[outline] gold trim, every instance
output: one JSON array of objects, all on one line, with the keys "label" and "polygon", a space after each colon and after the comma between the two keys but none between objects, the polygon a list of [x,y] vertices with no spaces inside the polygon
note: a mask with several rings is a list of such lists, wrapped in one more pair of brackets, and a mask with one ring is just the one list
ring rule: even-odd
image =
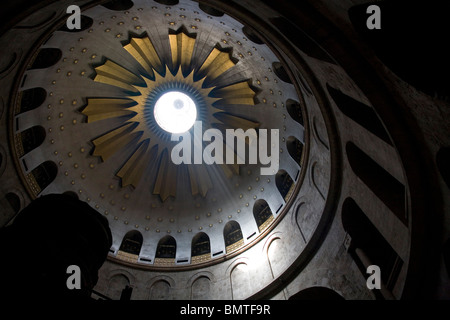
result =
[{"label": "gold trim", "polygon": [[191,264],[196,264],[205,262],[211,260],[211,253],[209,253],[205,254],[196,256],[192,256],[191,259]]},{"label": "gold trim", "polygon": [[260,233],[261,233],[268,227],[269,227],[274,220],[274,216],[272,214],[267,220],[258,227]]},{"label": "gold trim", "polygon": [[121,260],[129,262],[136,263],[138,262],[139,255],[133,254],[123,251],[119,250],[116,257]]},{"label": "gold trim", "polygon": [[15,144],[17,157],[20,158],[25,154],[22,141],[22,132],[19,132],[14,135]]},{"label": "gold trim", "polygon": [[171,52],[172,62],[172,71],[174,72],[181,67],[183,74],[187,74],[191,68],[190,65],[195,43],[195,37],[191,37],[184,32],[180,32],[176,34],[169,34],[169,39]]},{"label": "gold trim", "polygon": [[199,76],[206,77],[208,82],[212,81],[231,68],[237,63],[231,59],[231,55],[229,52],[225,52],[221,51],[218,47],[214,47],[211,51],[199,70]]},{"label": "gold trim", "polygon": [[242,246],[244,245],[244,240],[242,239],[226,247],[226,252],[227,254],[234,251],[238,249]]},{"label": "gold trim", "polygon": [[293,193],[295,189],[296,183],[293,181],[290,188],[287,193],[285,197],[284,198],[285,202],[287,202],[291,197],[291,196]]},{"label": "gold trim", "polygon": [[161,60],[152,43],[148,37],[142,38],[132,38],[129,44],[125,45],[124,48],[126,50],[132,55],[147,72],[152,79],[155,75],[154,70],[161,74],[165,71],[164,65],[161,62]]},{"label": "gold trim", "polygon": [[110,60],[107,60],[104,64],[95,68],[96,74],[94,81],[103,83],[115,86],[130,91],[134,93],[138,93],[138,90],[131,84],[136,83],[141,83],[141,78],[137,76],[133,73],[127,70],[121,66]]},{"label": "gold trim", "polygon": [[175,259],[173,258],[155,258],[154,263],[155,266],[170,266],[175,265]]},{"label": "gold trim", "polygon": [[27,174],[26,175],[26,179],[34,196],[37,197],[41,191],[42,191],[35,178],[33,174],[31,172]]},{"label": "gold trim", "polygon": [[[116,174],[120,178],[122,187],[129,186],[137,187],[149,164],[157,163],[156,178],[153,193],[159,195],[163,202],[170,196],[176,197],[178,167],[169,162],[167,143],[174,144],[170,140],[169,135],[154,122],[152,111],[153,105],[159,94],[166,90],[177,89],[187,91],[200,102],[200,116],[205,126],[212,127],[216,124],[228,127],[246,129],[259,127],[259,123],[224,112],[216,107],[231,104],[254,105],[255,92],[250,86],[249,81],[243,81],[218,88],[207,84],[237,64],[230,53],[215,46],[197,71],[191,64],[196,41],[195,35],[189,35],[182,30],[177,33],[168,35],[171,52],[172,71],[168,65],[164,66],[149,37],[133,38],[123,47],[146,71],[147,75],[136,75],[109,59],[102,65],[95,68],[96,74],[94,81],[118,87],[133,94],[122,98],[87,98],[87,104],[82,113],[87,116],[87,122],[91,123],[111,118],[123,117],[125,122],[120,126],[92,140],[94,147],[93,156],[100,156],[103,162],[127,145],[134,145],[134,151]],[[191,190],[193,196],[201,194],[204,198],[213,185],[207,169],[202,166],[190,165],[188,171]],[[220,164],[226,178],[239,173],[239,165]],[[224,148],[230,148],[224,143]]]}]

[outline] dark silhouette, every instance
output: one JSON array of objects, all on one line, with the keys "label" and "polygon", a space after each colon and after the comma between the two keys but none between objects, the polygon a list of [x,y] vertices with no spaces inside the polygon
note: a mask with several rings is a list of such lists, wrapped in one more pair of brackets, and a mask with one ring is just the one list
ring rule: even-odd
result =
[{"label": "dark silhouette", "polygon": [[[0,286],[1,296],[10,299],[32,300],[37,299],[84,299],[89,300],[92,289],[98,281],[98,271],[106,259],[108,251],[112,244],[112,236],[107,219],[101,215],[87,204],[70,195],[62,194],[52,194],[39,197],[19,213],[11,225],[0,229]],[[71,265],[79,266],[81,273],[81,289],[69,289],[66,285],[68,278],[73,274],[66,269]]]}]

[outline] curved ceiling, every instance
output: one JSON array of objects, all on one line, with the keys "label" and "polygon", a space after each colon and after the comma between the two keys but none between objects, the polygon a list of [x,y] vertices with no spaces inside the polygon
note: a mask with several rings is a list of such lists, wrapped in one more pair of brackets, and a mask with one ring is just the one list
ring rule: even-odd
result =
[{"label": "curved ceiling", "polygon": [[[69,30],[63,26],[51,33],[36,52],[21,80],[22,85],[17,97],[17,107],[11,119],[15,129],[12,140],[23,178],[33,197],[45,194],[68,192],[87,202],[108,218],[114,239],[113,250],[117,251],[127,233],[135,231],[142,235],[141,246],[155,246],[167,235],[177,244],[183,243],[189,246],[200,232],[206,234],[211,243],[223,243],[209,250],[219,255],[209,255],[206,260],[222,257],[243,245],[243,241],[227,242],[226,235],[238,229],[248,245],[257,240],[282,216],[284,207],[298,186],[305,142],[303,120],[299,94],[283,70],[283,64],[274,52],[246,27],[228,15],[191,1],[181,1],[174,6],[138,0],[131,6],[117,10],[99,5],[83,11],[81,30]],[[193,126],[189,132],[192,139],[194,161],[199,147],[195,130],[219,129],[225,140],[213,141],[224,153],[230,148],[236,153],[236,147],[227,146],[225,129],[259,129],[267,129],[271,145],[279,144],[279,168],[268,175],[261,175],[261,169],[269,164],[249,164],[248,157],[243,164],[204,164],[174,164],[171,160],[171,150],[180,142],[171,140],[170,134],[159,126],[154,117],[153,108],[160,95],[173,90],[184,92],[195,101],[201,128]],[[148,257],[141,255],[117,255],[130,263],[155,265],[154,257]],[[204,135],[200,151],[213,145]],[[161,266],[176,266],[176,261],[162,261]]]},{"label": "curved ceiling", "polygon": [[[434,157],[445,181],[445,125],[439,125],[444,104],[421,93],[395,75],[386,63],[355,32],[365,28],[366,4],[356,5],[351,1],[298,3],[245,0],[239,2],[158,0],[77,1],[82,8],[81,30],[69,30],[66,26],[68,0],[48,2],[31,7],[5,24],[0,72],[0,119],[7,134],[0,135],[0,173],[2,177],[2,224],[12,220],[30,200],[50,193],[67,193],[82,200],[106,217],[112,230],[113,241],[107,261],[100,272],[99,293],[105,293],[125,282],[113,284],[116,275],[125,277],[134,290],[133,298],[160,298],[147,293],[167,279],[167,298],[278,298],[321,283],[348,298],[367,298],[366,269],[368,262],[381,266],[387,290],[380,293],[386,299],[422,296],[429,291],[428,280],[437,275],[441,253],[437,239],[443,235],[439,227],[445,191],[433,184],[438,181],[432,161]],[[268,165],[174,164],[171,152],[181,145],[157,122],[154,110],[163,95],[171,90],[181,91],[194,101],[202,129],[218,129],[221,135],[225,129],[278,130],[277,139],[272,139],[280,157],[278,169],[268,175],[260,174]],[[353,14],[362,13],[359,29]],[[200,149],[216,145],[205,140]],[[25,249],[19,254],[30,262]],[[220,137],[217,146],[226,146]],[[45,217],[35,216],[45,223]]]}]

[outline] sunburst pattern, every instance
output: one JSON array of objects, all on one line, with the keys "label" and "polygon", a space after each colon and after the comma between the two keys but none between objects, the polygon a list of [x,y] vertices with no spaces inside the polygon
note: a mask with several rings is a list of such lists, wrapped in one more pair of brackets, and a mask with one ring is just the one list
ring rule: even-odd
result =
[{"label": "sunburst pattern", "polygon": [[[229,105],[255,105],[255,92],[250,86],[248,79],[218,87],[213,85],[214,81],[225,72],[234,67],[237,62],[228,51],[217,45],[211,49],[210,53],[199,66],[195,66],[193,57],[196,40],[195,34],[188,34],[183,28],[174,33],[169,31],[168,38],[172,58],[167,61],[162,60],[148,36],[131,38],[124,48],[145,70],[145,74],[135,74],[116,63],[107,59],[105,63],[95,68],[96,74],[94,81],[120,87],[124,93],[124,98],[87,98],[87,105],[82,111],[89,123],[111,118],[125,119],[122,125],[92,140],[94,146],[93,155],[101,157],[102,161],[107,161],[112,155],[128,146],[132,146],[133,151],[126,162],[119,167],[116,175],[121,178],[121,187],[130,186],[136,188],[149,165],[154,164],[157,168],[152,191],[164,201],[171,196],[176,197],[177,177],[179,166],[174,165],[170,159],[170,148],[175,142],[171,142],[170,135],[159,127],[153,116],[153,108],[157,99],[162,93],[175,89],[191,96],[197,103],[198,115],[197,120],[202,121],[204,130],[212,127],[219,128],[257,128],[259,123],[224,111],[220,108]],[[197,165],[188,165],[189,182],[192,195],[201,194],[204,198],[213,184],[206,167]],[[224,164],[220,166],[227,177],[239,173],[239,165]],[[229,147],[223,142],[225,148]]]}]

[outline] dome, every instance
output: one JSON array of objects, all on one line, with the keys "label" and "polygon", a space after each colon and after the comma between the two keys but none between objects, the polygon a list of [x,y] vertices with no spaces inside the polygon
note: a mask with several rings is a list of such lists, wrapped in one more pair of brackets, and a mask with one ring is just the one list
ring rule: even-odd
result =
[{"label": "dome", "polygon": [[[445,180],[445,170],[431,168],[433,178],[425,177],[430,155],[415,152],[414,144],[426,142],[416,132],[429,132],[429,124],[409,120],[402,112],[423,121],[417,105],[427,102],[430,114],[449,103],[441,97],[432,98],[427,90],[388,63],[361,26],[361,6],[345,2],[340,9],[328,4],[334,14],[308,3],[293,7],[287,0],[274,5],[267,1],[245,1],[236,6],[216,1],[123,0],[104,2],[81,2],[80,28],[69,28],[66,1],[43,5],[1,35],[8,47],[0,52],[10,64],[0,65],[0,78],[11,99],[1,99],[5,129],[0,146],[1,161],[9,185],[3,201],[8,204],[5,225],[28,203],[45,195],[65,194],[83,201],[107,220],[113,238],[107,259],[100,272],[96,291],[99,295],[119,299],[123,288],[136,299],[202,299],[209,295],[215,299],[304,297],[300,292],[350,299],[399,299],[413,294],[419,284],[410,279],[416,270],[422,270],[425,252],[419,244],[426,238],[430,247],[441,240],[426,237],[438,219],[427,220],[425,204],[439,206],[441,193],[430,194],[436,178]],[[383,288],[379,293],[367,290],[365,279],[368,265],[380,265]],[[448,138],[443,128],[431,149],[437,151]],[[348,11],[345,24],[336,16]],[[319,284],[326,289],[309,290]],[[411,164],[411,155],[421,159]]]},{"label": "dome", "polygon": [[[38,145],[20,161],[28,167],[35,167],[44,157],[46,166],[55,168],[55,176],[42,182],[33,174],[25,176],[25,181],[34,197],[44,194],[70,192],[87,202],[109,219],[114,238],[112,249],[117,259],[143,267],[171,268],[192,266],[223,258],[232,252],[257,242],[289,205],[289,200],[300,184],[300,174],[305,142],[301,94],[279,69],[284,70],[275,53],[265,44],[251,41],[238,21],[226,15],[214,18],[191,1],[171,7],[137,1],[130,9],[118,12],[103,6],[96,6],[83,12],[81,30],[67,31],[65,26],[54,31],[38,50],[28,70],[32,71],[37,82],[29,81],[23,91],[44,90],[46,97],[42,105],[29,112],[20,109],[13,117],[20,123],[22,118],[35,114],[28,122],[29,128],[43,128],[44,143]],[[128,252],[119,249],[130,230],[138,231],[143,237],[140,252]],[[201,232],[209,237],[209,251],[192,257],[193,238]],[[167,235],[178,245],[164,258],[158,258],[157,243]],[[48,66],[36,68],[41,56],[47,56],[48,50],[56,50],[61,58]],[[20,158],[25,139],[14,140],[16,153]],[[17,104],[23,106],[26,98],[18,96]],[[65,51],[60,47],[62,42],[69,46]],[[278,157],[269,156],[274,151]],[[182,162],[177,160],[182,153]]]}]

